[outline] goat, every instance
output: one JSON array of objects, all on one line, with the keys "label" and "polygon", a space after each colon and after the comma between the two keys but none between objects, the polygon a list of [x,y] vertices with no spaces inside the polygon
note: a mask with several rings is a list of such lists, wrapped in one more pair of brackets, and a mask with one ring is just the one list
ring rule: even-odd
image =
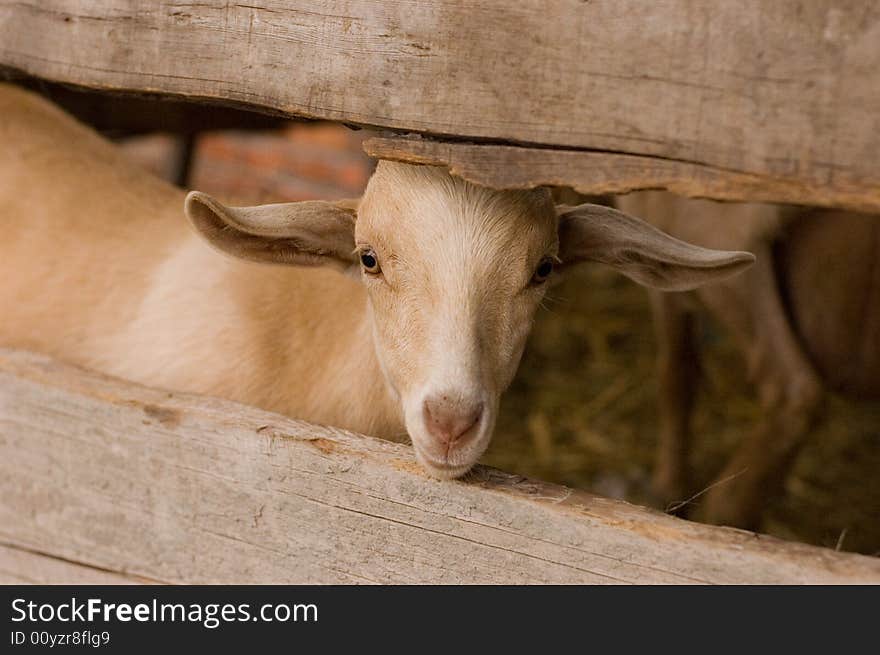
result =
[{"label": "goat", "polygon": [[673,235],[707,247],[747,249],[757,255],[757,264],[743,275],[700,288],[692,294],[650,293],[659,348],[658,359],[660,433],[653,482],[655,492],[665,503],[686,498],[691,493],[687,461],[691,438],[689,420],[699,375],[697,344],[693,332],[693,317],[699,305],[708,310],[734,337],[746,359],[749,376],[755,387],[765,415],[739,447],[707,493],[702,518],[710,522],[754,529],[758,527],[766,501],[780,492],[787,473],[804,439],[820,416],[824,388],[867,397],[880,397],[880,223],[876,216],[840,211],[751,203],[734,204],[681,198],[665,192],[644,192],[618,197],[615,205],[622,210],[636,212],[646,220]]},{"label": "goat", "polygon": [[750,253],[716,251],[690,246],[614,209],[589,204],[556,210],[547,190],[497,191],[470,184],[441,168],[380,161],[360,201],[313,201],[230,208],[202,192],[183,193],[132,165],[111,145],[36,95],[0,85],[0,190],[3,239],[0,245],[0,344],[41,351],[87,367],[152,386],[225,397],[300,418],[390,439],[411,438],[417,458],[429,473],[442,479],[460,476],[473,466],[491,439],[500,395],[514,376],[535,313],[550,279],[581,260],[602,261],[643,284],[664,289],[686,289],[742,271],[754,261]]}]

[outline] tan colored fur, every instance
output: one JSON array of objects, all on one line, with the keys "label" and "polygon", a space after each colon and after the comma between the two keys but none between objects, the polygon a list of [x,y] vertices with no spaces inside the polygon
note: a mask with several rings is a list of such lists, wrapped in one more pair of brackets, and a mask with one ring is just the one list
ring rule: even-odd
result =
[{"label": "tan colored fur", "polygon": [[[535,282],[537,266],[559,255],[566,266],[587,258],[603,261],[652,286],[687,289],[743,269],[753,260],[749,254],[709,251],[676,241],[638,220],[606,208],[586,204],[557,214],[547,191],[492,191],[453,177],[444,169],[380,162],[356,210],[351,203],[291,203],[231,209],[203,193],[184,194],[129,164],[116,149],[45,101],[12,86],[0,85],[0,227],[0,344],[46,352],[69,361],[149,385],[222,396],[308,420],[389,438],[411,437],[420,461],[439,478],[461,475],[475,463],[491,439],[499,397],[513,377],[546,282]],[[381,265],[381,276],[359,271],[356,250],[374,252]],[[470,427],[454,434],[440,424]],[[183,206],[195,230],[188,229]]]},{"label": "tan colored fur", "polygon": [[189,230],[182,211],[185,193],[143,172],[95,134],[43,100],[13,87],[3,85],[0,89],[0,164],[2,241],[0,261],[0,343],[52,354],[68,361],[150,385],[221,396],[290,415],[384,436],[401,436],[403,430],[397,405],[387,396],[382,379],[368,373],[377,369],[363,308],[366,300],[361,284],[330,269],[269,266],[232,259],[217,254]]}]

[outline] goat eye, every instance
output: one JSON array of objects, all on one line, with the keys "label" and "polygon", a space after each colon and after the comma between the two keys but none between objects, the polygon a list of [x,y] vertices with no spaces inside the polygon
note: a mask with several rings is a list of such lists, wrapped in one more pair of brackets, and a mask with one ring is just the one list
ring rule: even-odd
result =
[{"label": "goat eye", "polygon": [[367,273],[373,275],[379,274],[381,271],[375,252],[370,249],[360,252],[360,260],[364,270]]},{"label": "goat eye", "polygon": [[545,282],[552,273],[554,268],[553,260],[548,257],[543,259],[542,259],[538,266],[532,279],[532,283],[539,284]]}]

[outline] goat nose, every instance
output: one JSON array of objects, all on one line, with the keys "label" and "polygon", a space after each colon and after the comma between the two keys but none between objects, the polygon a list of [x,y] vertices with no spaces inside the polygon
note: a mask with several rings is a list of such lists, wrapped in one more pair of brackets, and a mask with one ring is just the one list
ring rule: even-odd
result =
[{"label": "goat nose", "polygon": [[453,401],[447,396],[427,398],[423,404],[423,414],[426,427],[430,434],[444,444],[450,446],[477,424],[483,414],[483,403],[479,401]]}]

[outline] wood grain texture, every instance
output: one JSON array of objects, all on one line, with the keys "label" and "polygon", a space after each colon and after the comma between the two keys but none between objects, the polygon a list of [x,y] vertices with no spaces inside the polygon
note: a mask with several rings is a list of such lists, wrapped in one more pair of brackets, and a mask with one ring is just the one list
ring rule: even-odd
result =
[{"label": "wood grain texture", "polygon": [[750,174],[725,171],[691,163],[634,155],[500,145],[453,142],[410,136],[385,136],[365,140],[364,149],[372,157],[421,164],[445,166],[454,174],[475,183],[494,188],[525,189],[543,185],[570,187],[584,194],[618,194],[641,189],[665,189],[684,196],[732,201],[767,202],[836,207],[865,212],[880,212],[880,189],[831,187]]},{"label": "wood grain texture", "polygon": [[0,543],[129,576],[179,583],[719,583],[880,582],[880,559],[789,543],[737,530],[699,525],[622,503],[480,467],[467,481],[441,482],[426,478],[408,447],[296,421],[231,402],[148,389],[67,366],[38,355],[0,350]]},{"label": "wood grain texture", "polygon": [[149,583],[149,581],[95,568],[6,545],[0,544],[0,585],[23,584],[106,585],[124,585]]},{"label": "wood grain texture", "polygon": [[219,0],[0,0],[0,64],[41,77],[100,89],[147,92],[238,104],[287,114],[476,140],[618,152],[706,166],[719,171],[768,177],[803,188],[814,184],[842,194],[878,194],[880,179],[876,160],[880,137],[880,4],[861,0],[773,0],[715,1],[559,0],[549,3],[449,0],[422,3],[403,0],[250,0],[246,4]]}]

